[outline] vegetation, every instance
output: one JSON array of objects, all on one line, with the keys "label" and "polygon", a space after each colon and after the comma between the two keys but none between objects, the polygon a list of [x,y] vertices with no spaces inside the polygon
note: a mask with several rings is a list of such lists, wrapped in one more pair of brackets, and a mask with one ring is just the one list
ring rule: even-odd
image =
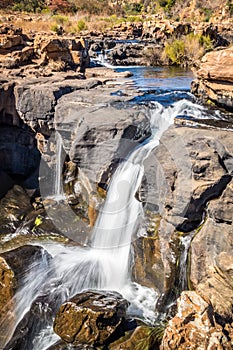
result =
[{"label": "vegetation", "polygon": [[198,35],[191,33],[185,36],[184,36],[179,39],[172,40],[168,40],[165,46],[164,53],[171,63],[175,65],[185,65],[189,62],[190,63],[194,63],[204,55],[204,53],[213,49],[213,44],[209,36]]},{"label": "vegetation", "polygon": [[[112,0],[94,0],[90,1],[84,0],[23,0],[25,1],[17,0],[1,0],[0,4],[0,8],[5,9],[12,9],[20,11],[33,12],[35,13],[40,12],[49,11],[53,14],[60,13],[70,13],[74,14],[80,12],[91,15],[108,15],[115,14],[119,17],[136,16],[145,13],[161,13],[168,14],[174,18],[179,17],[181,12],[186,11],[186,15],[189,15],[189,9],[191,5],[190,0],[127,0],[129,1],[121,0],[114,1]],[[196,0],[194,9],[199,13],[200,20],[209,21],[214,13],[218,13],[223,4],[231,17],[233,13],[233,5],[231,0],[214,0],[216,1],[208,0]]]}]

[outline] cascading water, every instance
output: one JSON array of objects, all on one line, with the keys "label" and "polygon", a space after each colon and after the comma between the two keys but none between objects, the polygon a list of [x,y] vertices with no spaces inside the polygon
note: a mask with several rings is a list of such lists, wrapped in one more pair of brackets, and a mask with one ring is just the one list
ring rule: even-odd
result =
[{"label": "cascading water", "polygon": [[62,158],[63,147],[62,138],[59,132],[56,132],[55,135],[56,155],[56,160],[54,176],[54,190],[53,197],[55,200],[59,200],[64,199],[64,193],[62,183],[62,166],[63,166],[62,162],[63,156]]},{"label": "cascading water", "polygon": [[[143,162],[153,148],[157,146],[162,133],[173,123],[174,118],[178,115],[183,114],[188,110],[192,110],[193,114],[197,115],[198,111],[195,105],[188,101],[182,100],[166,108],[158,103],[154,103],[154,108],[150,110],[151,118],[151,127],[153,131],[153,136],[143,144],[139,144],[127,159],[120,164],[111,181],[105,203],[99,215],[92,233],[91,246],[86,248],[76,247],[69,247],[57,244],[44,244],[44,248],[53,256],[53,264],[49,267],[45,267],[43,271],[37,273],[37,278],[30,281],[30,293],[28,293],[28,279],[25,279],[23,286],[20,291],[15,294],[14,301],[16,305],[21,305],[19,312],[14,320],[11,319],[15,326],[29,309],[33,301],[39,295],[43,294],[45,290],[56,284],[61,289],[57,304],[55,300],[51,306],[54,314],[62,301],[86,289],[106,289],[118,291],[132,303],[128,312],[130,316],[139,317],[152,325],[155,320],[155,313],[154,308],[157,296],[154,290],[139,285],[131,280],[130,270],[131,260],[130,249],[132,240],[137,234],[142,234],[143,226],[143,211],[141,203],[135,199],[135,195],[141,182],[143,174]],[[52,324],[42,324],[40,329],[36,329],[35,333],[30,335],[31,342],[27,349],[20,350],[45,350],[59,338],[54,334]],[[8,340],[13,332],[12,326]],[[21,309],[24,304],[24,311]]]}]

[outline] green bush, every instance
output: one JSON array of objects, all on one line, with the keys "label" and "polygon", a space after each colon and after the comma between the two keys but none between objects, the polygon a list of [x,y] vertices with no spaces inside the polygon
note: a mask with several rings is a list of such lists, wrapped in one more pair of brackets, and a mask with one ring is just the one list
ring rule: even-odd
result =
[{"label": "green bush", "polygon": [[177,0],[159,0],[159,5],[164,8],[166,9],[164,10],[170,11],[171,9],[174,5],[176,1]]},{"label": "green bush", "polygon": [[184,62],[185,50],[185,46],[184,41],[179,39],[175,39],[173,42],[165,44],[165,53],[166,55],[173,64],[180,65]]},{"label": "green bush", "polygon": [[45,0],[26,0],[22,2],[22,1],[17,0],[12,8],[13,10],[18,11],[22,11],[38,13],[42,11],[42,10],[46,8]]},{"label": "green bush", "polygon": [[201,12],[204,16],[204,20],[205,22],[209,22],[210,18],[212,15],[213,14],[213,10],[209,8],[203,8],[202,7]]},{"label": "green bush", "polygon": [[79,32],[85,29],[87,29],[87,27],[86,23],[83,19],[79,19],[81,20],[78,20],[77,24],[77,28]]},{"label": "green bush", "polygon": [[199,38],[199,41],[201,45],[202,45],[206,52],[209,51],[213,50],[214,47],[213,42],[210,38],[209,34],[208,36],[201,35]]},{"label": "green bush", "polygon": [[53,30],[55,33],[59,33],[58,32],[60,28],[60,27],[57,23],[53,23],[55,24],[52,24],[50,28],[52,32]]},{"label": "green bush", "polygon": [[143,4],[137,3],[126,3],[123,9],[124,9],[124,12],[128,15],[136,15],[140,13],[141,13],[143,6]]},{"label": "green bush", "polygon": [[58,15],[53,15],[52,17],[56,22],[57,24],[62,25],[63,25],[69,22],[69,21],[68,17],[63,15],[57,14]]}]

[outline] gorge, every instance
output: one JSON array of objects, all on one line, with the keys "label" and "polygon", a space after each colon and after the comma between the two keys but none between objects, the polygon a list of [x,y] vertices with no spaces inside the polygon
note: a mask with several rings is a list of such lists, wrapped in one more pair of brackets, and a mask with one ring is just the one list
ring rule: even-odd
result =
[{"label": "gorge", "polygon": [[[214,349],[231,349],[233,336],[232,327],[232,210],[233,198],[232,179],[233,165],[232,114],[210,104],[204,105],[191,94],[188,87],[193,77],[190,71],[166,68],[143,69],[145,73],[138,72],[138,81],[124,69],[88,68],[85,80],[78,73],[60,72],[39,78],[1,76],[0,104],[1,140],[1,174],[0,269],[1,283],[0,348],[7,350],[86,349],[142,349],[143,340],[148,349],[197,349],[203,347]],[[201,70],[198,93],[212,76]],[[222,108],[231,99],[229,89],[219,104]],[[160,337],[153,329],[165,331]],[[206,100],[217,101],[210,93]]]}]

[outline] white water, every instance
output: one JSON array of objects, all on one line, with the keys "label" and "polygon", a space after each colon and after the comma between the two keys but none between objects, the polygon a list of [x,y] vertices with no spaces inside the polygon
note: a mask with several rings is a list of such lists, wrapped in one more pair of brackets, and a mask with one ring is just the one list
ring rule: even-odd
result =
[{"label": "white water", "polygon": [[62,159],[62,155],[63,147],[62,138],[60,134],[61,133],[56,132],[55,136],[56,154],[55,176],[54,183],[54,193],[53,198],[56,200],[60,200],[64,198],[64,195],[62,183],[62,166],[63,168]]},{"label": "white water", "polygon": [[[102,289],[118,291],[132,303],[128,311],[131,316],[143,318],[147,322],[153,324],[156,317],[154,309],[157,296],[154,290],[139,285],[131,281],[130,255],[131,242],[134,236],[141,234],[143,219],[142,204],[135,199],[135,195],[141,182],[143,174],[143,162],[153,148],[157,146],[162,133],[173,123],[175,117],[180,114],[186,109],[191,107],[189,102],[182,100],[167,108],[163,108],[159,103],[155,103],[155,109],[151,110],[151,124],[153,135],[148,142],[139,145],[125,161],[120,164],[111,181],[106,200],[93,230],[91,246],[87,248],[75,247],[65,247],[56,243],[44,245],[45,249],[54,257],[52,268],[36,272],[36,278],[25,279],[24,287],[16,294],[14,300],[18,309],[15,326],[28,310],[35,297],[43,293],[44,288],[54,284],[55,280],[61,287],[62,300],[66,299],[85,289]],[[31,350],[45,350],[57,340],[51,325],[44,328],[34,336]],[[9,338],[12,333],[9,328]],[[60,164],[58,170],[62,169]],[[47,280],[45,285],[45,277]]]}]

